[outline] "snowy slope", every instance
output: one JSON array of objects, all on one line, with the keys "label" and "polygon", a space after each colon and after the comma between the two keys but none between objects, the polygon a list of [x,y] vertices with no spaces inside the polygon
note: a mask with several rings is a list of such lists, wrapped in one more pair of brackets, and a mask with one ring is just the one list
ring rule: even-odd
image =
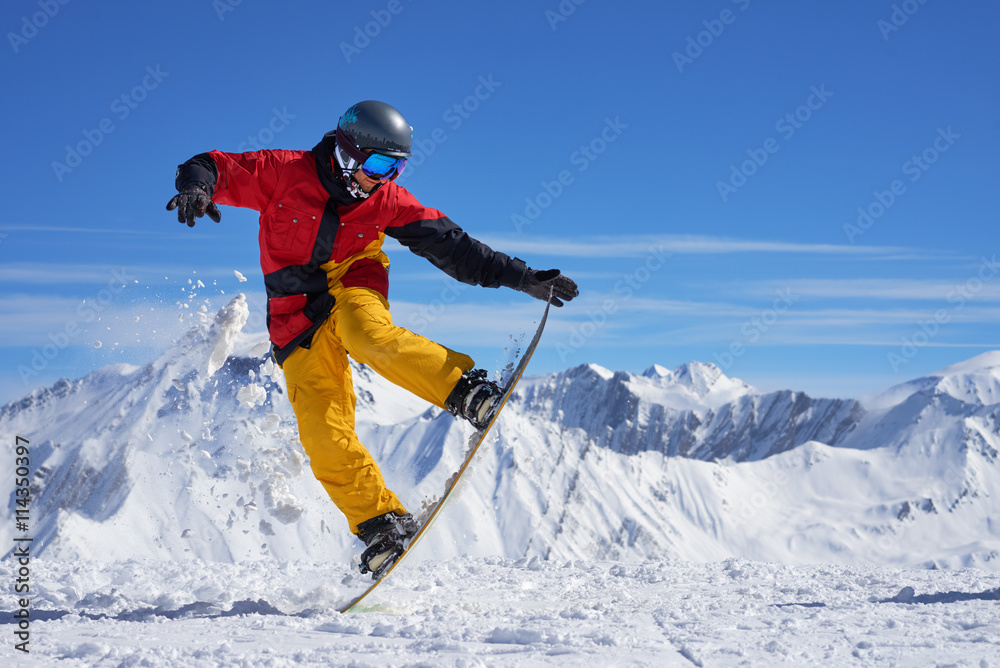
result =
[{"label": "snowy slope", "polygon": [[[261,560],[242,564],[130,561],[115,563],[44,561],[36,565],[30,656],[16,651],[11,640],[0,644],[2,665],[75,668],[133,666],[165,667],[348,666],[637,666],[662,667],[795,666],[995,666],[1000,647],[997,602],[1000,598],[1000,574],[977,571],[901,570],[867,566],[792,567],[733,559],[712,563],[509,560],[495,557],[430,564],[407,564],[382,585],[376,600],[364,614],[340,615],[335,610],[359,584],[360,576],[347,574],[345,565]],[[13,579],[13,564],[0,561],[0,580]]]},{"label": "snowy slope", "polygon": [[[890,390],[866,407],[853,400],[814,399],[794,391],[763,394],[711,365],[694,362],[671,371],[655,365],[639,376],[588,365],[524,380],[474,466],[414,559],[480,557],[623,560],[673,558],[706,562],[734,557],[788,564],[822,563],[994,568],[1000,543],[991,519],[1000,512],[1000,482],[995,461],[1000,445],[1000,353],[991,353]],[[360,547],[310,471],[301,450],[279,370],[266,359],[266,343],[242,332],[248,309],[239,296],[212,319],[205,313],[170,351],[143,367],[111,367],[30,395],[0,409],[0,437],[9,449],[16,434],[30,439],[35,470],[32,527],[36,553],[48,558],[115,560],[137,558],[231,562],[270,559],[347,563]],[[358,432],[382,466],[389,484],[414,511],[439,492],[463,456],[471,428],[384,381],[365,367],[355,366]],[[0,539],[11,546],[13,498],[10,494]]]},{"label": "snowy slope", "polygon": [[[867,410],[857,401],[816,399],[789,391],[763,395],[724,377],[714,366],[691,363],[671,373],[646,373],[643,377],[586,366],[527,382],[507,423],[545,418],[559,425],[562,433],[549,439],[570,462],[571,475],[537,480],[546,489],[532,515],[542,515],[546,526],[532,545],[539,553],[554,557],[646,558],[665,555],[697,560],[734,556],[785,563],[876,563],[934,567],[995,566],[1000,547],[995,522],[1000,481],[995,461],[1000,445],[1000,406],[995,402],[1000,375],[997,353],[990,353],[888,391]],[[524,439],[538,438],[526,425]]]}]

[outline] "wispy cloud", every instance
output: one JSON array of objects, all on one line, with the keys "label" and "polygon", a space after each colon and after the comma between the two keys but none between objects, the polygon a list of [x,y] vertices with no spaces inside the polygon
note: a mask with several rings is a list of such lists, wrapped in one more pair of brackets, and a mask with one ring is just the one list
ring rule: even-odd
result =
[{"label": "wispy cloud", "polygon": [[642,257],[652,252],[682,254],[783,253],[837,255],[889,258],[899,257],[914,258],[928,256],[928,252],[902,247],[820,244],[815,244],[702,236],[653,235],[618,236],[581,237],[571,240],[562,238],[485,236],[480,237],[484,242],[505,252],[570,257],[592,257],[611,258]]},{"label": "wispy cloud", "polygon": [[[127,287],[118,292],[98,292],[83,299],[41,295],[9,295],[0,297],[0,337],[6,346],[44,346],[56,339],[64,340],[66,345],[89,345],[96,340],[120,341],[124,345],[159,346],[187,330],[185,322],[195,313],[203,309],[212,318],[218,309],[232,298],[232,294],[214,294],[203,296],[187,292],[175,299],[135,299],[136,293]],[[263,294],[248,291],[245,295],[250,308],[250,319],[244,331],[264,331],[265,298]]]},{"label": "wispy cloud", "polygon": [[392,303],[393,320],[397,324],[424,336],[452,343],[463,342],[474,342],[478,346],[490,346],[505,345],[513,333],[533,330],[545,305],[534,300],[523,299],[511,304],[495,304],[445,303],[438,301],[427,303],[417,303],[398,301]]},{"label": "wispy cloud", "polygon": [[233,270],[214,266],[193,274],[190,268],[176,265],[147,265],[79,264],[28,262],[13,262],[0,265],[0,281],[5,284],[48,285],[94,285],[131,283],[138,281],[143,283],[160,282],[169,276],[180,278],[205,281],[223,278],[234,278]]},{"label": "wispy cloud", "polygon": [[828,299],[849,298],[897,300],[938,301],[945,305],[951,300],[956,303],[962,299],[989,302],[1000,301],[1000,284],[977,283],[975,293],[970,295],[967,280],[937,279],[792,279],[719,284],[729,294],[738,293],[760,296],[773,295],[776,290],[788,290],[800,297]]},{"label": "wispy cloud", "polygon": [[140,236],[163,236],[164,232],[155,230],[143,229],[117,228],[102,228],[21,224],[1,224],[0,232],[12,232],[55,233],[64,234],[68,233],[125,235]]},{"label": "wispy cloud", "polygon": [[0,267],[0,281],[8,285],[19,283],[34,285],[51,284],[71,285],[78,284],[100,284],[112,282],[121,283],[127,280],[135,280],[135,267],[103,265],[70,265],[58,263],[7,263]]}]

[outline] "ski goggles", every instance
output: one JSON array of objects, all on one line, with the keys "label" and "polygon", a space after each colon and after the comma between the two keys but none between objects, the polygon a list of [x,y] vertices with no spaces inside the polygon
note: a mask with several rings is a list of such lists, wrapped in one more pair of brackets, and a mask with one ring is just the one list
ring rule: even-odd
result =
[{"label": "ski goggles", "polygon": [[406,162],[406,157],[395,157],[379,153],[367,154],[356,146],[353,141],[338,126],[335,136],[337,144],[345,153],[360,165],[363,173],[370,178],[381,180],[395,177],[404,169]]},{"label": "ski goggles", "polygon": [[369,154],[361,167],[363,173],[371,178],[380,180],[397,175],[402,171],[406,163],[406,158],[397,158],[377,153]]}]

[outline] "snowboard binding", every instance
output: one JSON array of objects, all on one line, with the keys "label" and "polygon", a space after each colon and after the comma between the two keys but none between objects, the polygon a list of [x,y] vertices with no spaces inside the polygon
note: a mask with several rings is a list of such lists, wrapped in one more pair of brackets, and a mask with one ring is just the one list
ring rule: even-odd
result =
[{"label": "snowboard binding", "polygon": [[361,574],[371,573],[374,580],[378,580],[395,562],[406,549],[409,539],[417,533],[419,527],[411,514],[398,515],[393,512],[373,518],[359,525],[358,535],[368,548],[361,554]]},{"label": "snowboard binding", "polygon": [[490,422],[501,397],[503,393],[501,389],[495,382],[488,380],[486,370],[476,369],[464,373],[450,394],[445,403],[446,407],[451,414],[467,420],[478,430],[483,430]]}]

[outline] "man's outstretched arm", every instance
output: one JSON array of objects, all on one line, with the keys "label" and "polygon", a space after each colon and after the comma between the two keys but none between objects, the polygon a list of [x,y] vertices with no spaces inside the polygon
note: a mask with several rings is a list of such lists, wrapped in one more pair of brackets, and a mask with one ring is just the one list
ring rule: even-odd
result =
[{"label": "man's outstretched arm", "polygon": [[557,307],[579,295],[577,285],[557,269],[539,271],[531,269],[521,260],[491,249],[488,245],[473,238],[447,217],[433,209],[424,209],[429,217],[386,228],[385,233],[460,282],[492,288],[509,287],[544,301],[549,301]]}]

